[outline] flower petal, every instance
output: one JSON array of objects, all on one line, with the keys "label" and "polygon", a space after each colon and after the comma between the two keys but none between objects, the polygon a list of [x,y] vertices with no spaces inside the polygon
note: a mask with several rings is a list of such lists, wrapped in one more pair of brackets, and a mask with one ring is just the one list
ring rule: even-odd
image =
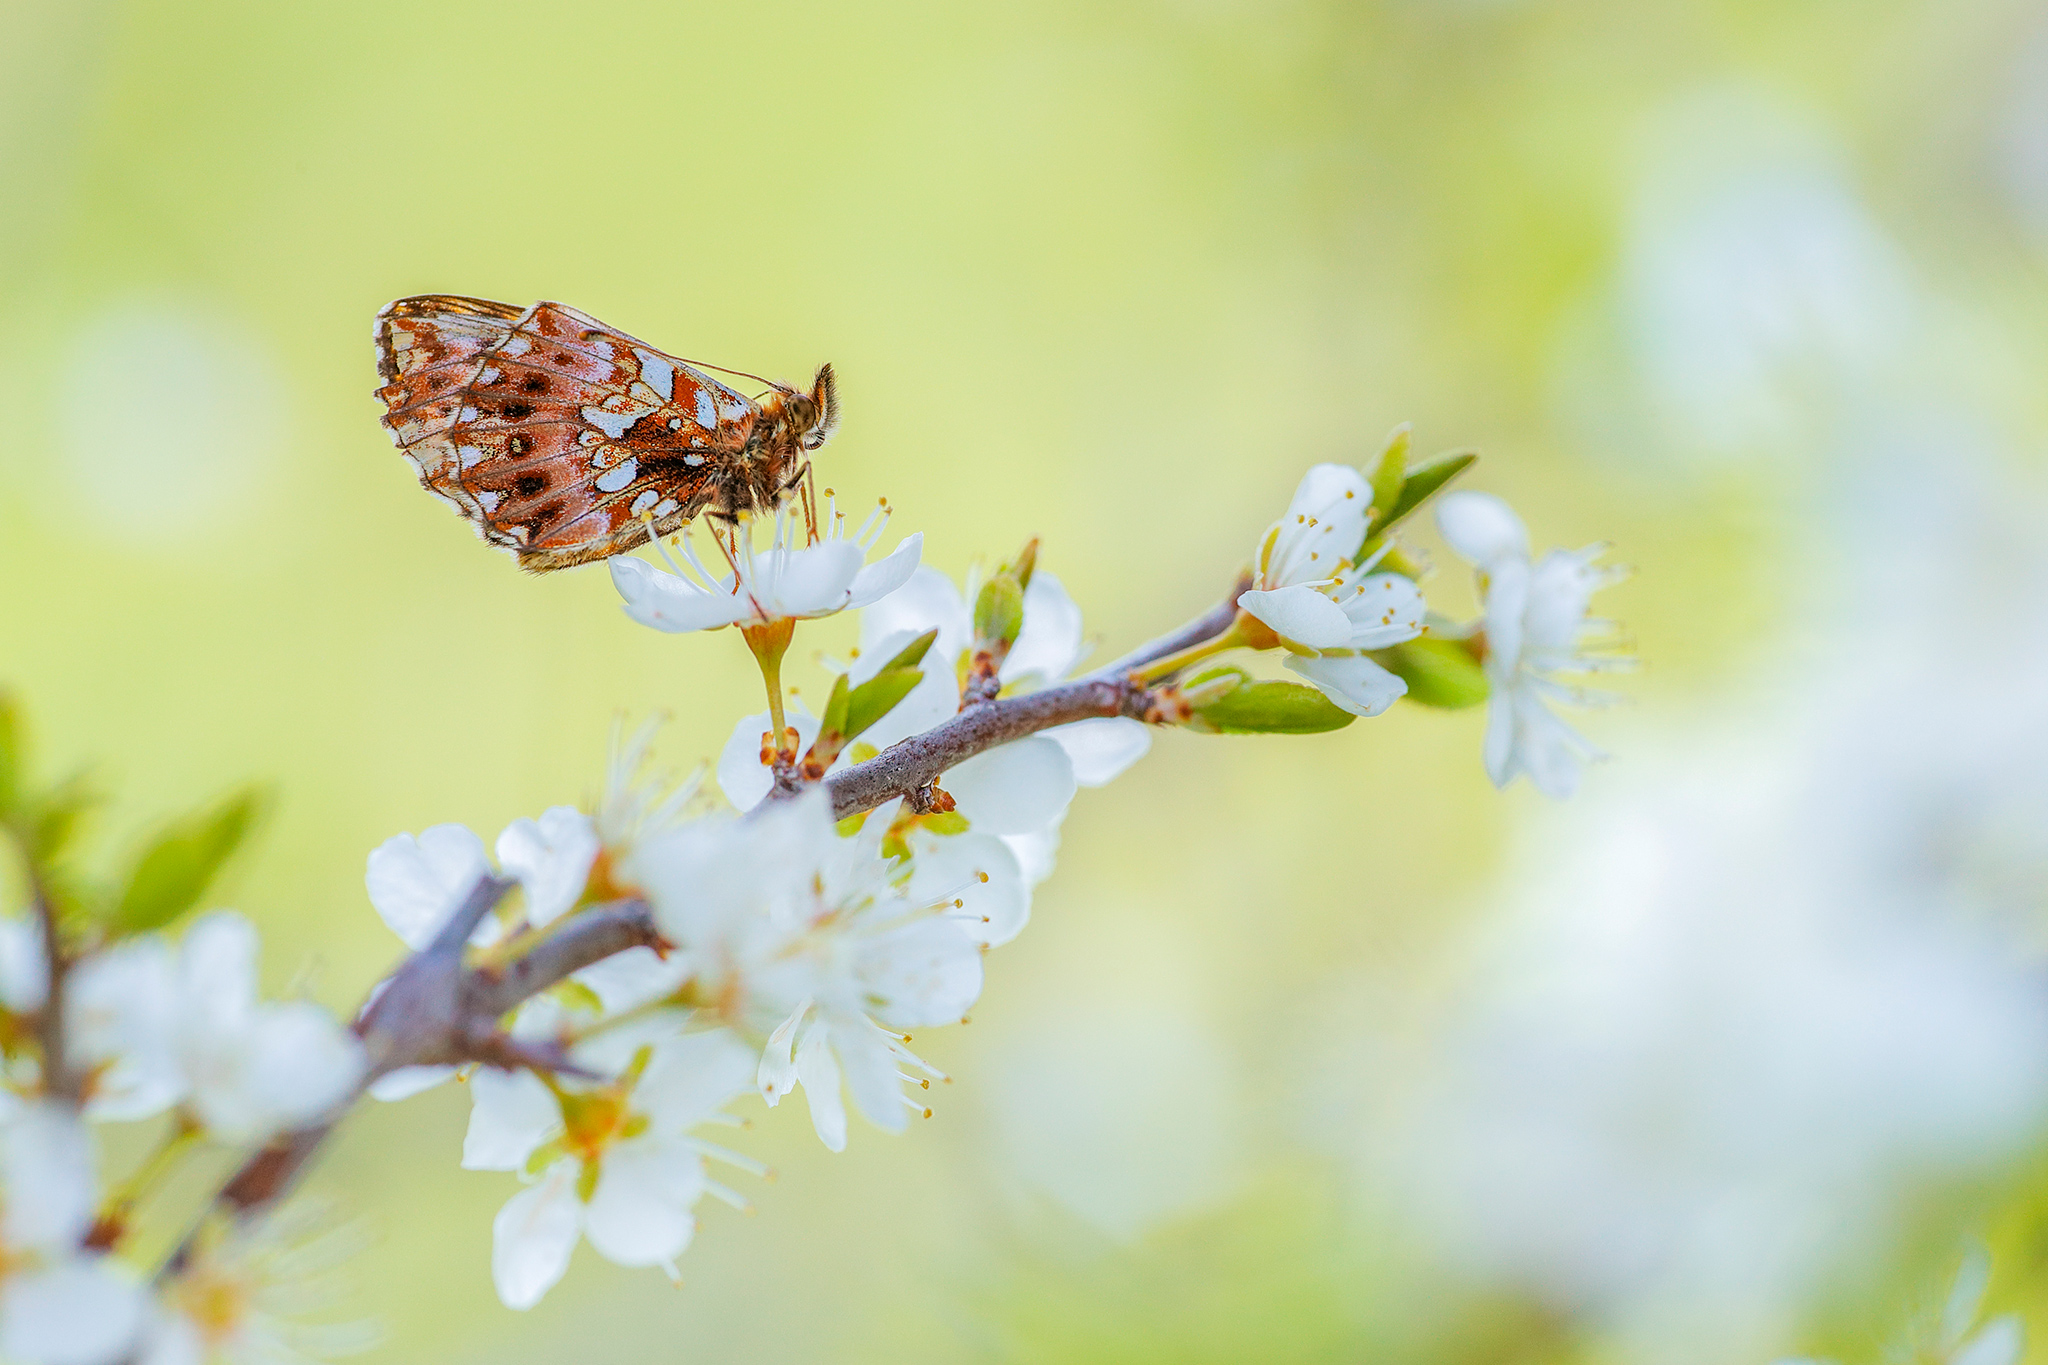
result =
[{"label": "flower petal", "polygon": [[27,915],[0,919],[0,1005],[15,1013],[32,1013],[40,1009],[47,999],[48,975],[43,936],[39,920]]},{"label": "flower petal", "polygon": [[1120,717],[1097,717],[1051,728],[1040,733],[1060,744],[1066,752],[1073,767],[1076,784],[1083,787],[1098,788],[1106,785],[1132,766],[1150,750],[1151,730],[1141,721]]},{"label": "flower petal", "polygon": [[1449,493],[1439,500],[1435,514],[1440,533],[1457,554],[1485,570],[1507,559],[1529,557],[1526,528],[1505,501],[1492,494],[1469,490]]},{"label": "flower petal", "polygon": [[1316,650],[1347,647],[1352,635],[1352,624],[1340,606],[1315,588],[1295,585],[1272,590],[1251,590],[1239,596],[1238,606],[1270,628],[1283,639],[1303,647]]},{"label": "flower petal", "polygon": [[573,806],[557,806],[546,810],[538,820],[521,818],[502,830],[496,844],[497,859],[504,871],[519,880],[525,895],[527,921],[536,927],[547,924],[569,910],[581,897],[601,843],[591,818]]},{"label": "flower petal", "polygon": [[1014,939],[1029,920],[1030,891],[1016,857],[1002,837],[972,832],[951,836],[936,836],[914,828],[909,836],[912,858],[907,892],[913,903],[928,904],[948,895],[962,903],[949,917],[977,943],[995,947]]},{"label": "flower petal", "polygon": [[0,1229],[8,1247],[53,1252],[75,1245],[93,1219],[95,1196],[92,1149],[86,1126],[69,1110],[50,1100],[27,1103],[0,1131],[0,1187],[5,1193],[4,1209],[0,1209]]},{"label": "flower petal", "polygon": [[1396,574],[1381,574],[1354,581],[1346,580],[1338,587],[1338,605],[1351,623],[1352,633],[1346,647],[1360,650],[1379,649],[1419,636],[1427,605],[1412,579]]},{"label": "flower petal", "polygon": [[766,617],[811,617],[833,613],[846,605],[851,588],[863,565],[864,556],[857,545],[847,540],[828,540],[801,549],[769,550],[758,554],[753,561],[759,579],[742,585]]},{"label": "flower petal", "polygon": [[1285,660],[1285,666],[1315,685],[1340,707],[1362,717],[1377,716],[1407,692],[1406,682],[1368,658],[1353,656],[1333,656],[1313,657],[1291,656]]},{"label": "flower petal", "polygon": [[906,583],[919,566],[922,544],[922,533],[918,532],[904,539],[893,552],[882,560],[862,568],[854,578],[846,606],[850,608],[863,608],[894,592]]},{"label": "flower petal", "polygon": [[840,1152],[845,1149],[847,1136],[846,1112],[841,1092],[840,1070],[829,1041],[829,1031],[822,1022],[814,1020],[804,1032],[794,1054],[796,1076],[804,1091],[816,1133],[829,1151]]},{"label": "flower petal", "polygon": [[707,589],[631,555],[617,555],[607,561],[614,586],[622,598],[624,612],[636,622],[671,634],[718,628],[752,617],[754,605],[743,595],[734,592],[729,577],[716,591]]},{"label": "flower petal", "polygon": [[534,1306],[565,1272],[581,1229],[582,1205],[574,1190],[580,1163],[568,1158],[552,1165],[539,1182],[510,1198],[493,1221],[492,1275],[500,1299],[509,1309],[524,1310]]},{"label": "flower petal", "polygon": [[871,1016],[900,1030],[957,1023],[977,1000],[983,984],[982,952],[979,944],[957,922],[929,917],[877,936],[864,945],[854,970]]},{"label": "flower petal", "polygon": [[188,928],[180,946],[181,1025],[189,1029],[236,1029],[244,1027],[256,1005],[256,973],[260,942],[255,928],[245,917],[230,911],[216,911],[201,917]]},{"label": "flower petal", "polygon": [[1015,682],[1035,675],[1043,684],[1062,680],[1072,671],[1082,652],[1083,626],[1081,611],[1051,570],[1036,570],[1024,594],[1023,625],[1003,665],[1000,676],[1004,682]]},{"label": "flower petal", "polygon": [[402,833],[386,841],[369,855],[365,880],[369,898],[383,921],[408,947],[417,950],[425,947],[470,889],[491,871],[481,839],[461,824],[443,824],[426,829],[417,836]]},{"label": "flower petal", "polygon": [[1026,834],[999,836],[1017,859],[1027,888],[1034,888],[1049,878],[1055,869],[1060,840],[1060,822],[1056,822]]},{"label": "flower petal", "polygon": [[151,1116],[181,1098],[187,1085],[172,1048],[181,1013],[176,964],[163,940],[154,936],[122,942],[81,962],[72,974],[64,1003],[72,1053],[81,1063],[95,1069],[95,1083],[89,1109],[94,1118],[130,1120]]},{"label": "flower petal", "polygon": [[661,1265],[671,1260],[688,1247],[696,1226],[691,1210],[704,1189],[703,1158],[677,1138],[650,1135],[617,1143],[604,1156],[597,1185],[585,1211],[584,1234],[594,1249],[614,1263],[627,1266]]},{"label": "flower petal", "polygon": [[482,1066],[471,1078],[472,1108],[463,1146],[461,1166],[473,1170],[520,1170],[535,1150],[562,1126],[561,1108],[547,1086],[528,1070],[508,1071]]},{"label": "flower petal", "polygon": [[28,1365],[110,1365],[127,1355],[142,1326],[145,1301],[144,1291],[105,1256],[69,1258],[49,1267],[9,1276],[0,1295],[0,1358]]},{"label": "flower petal", "polygon": [[[765,711],[741,718],[721,751],[716,768],[719,785],[729,801],[741,811],[750,810],[766,797],[773,786],[772,771],[762,758],[763,738],[772,724],[770,713]],[[798,731],[797,751],[800,757],[815,740],[819,729],[819,719],[792,705],[785,712],[786,723]]]},{"label": "flower petal", "polygon": [[360,1043],[320,1007],[304,1000],[262,1005],[235,1029],[199,1033],[188,1030],[179,1052],[192,1086],[190,1104],[211,1134],[228,1141],[250,1142],[269,1137],[279,1129],[308,1123],[329,1111],[352,1091],[366,1064]]},{"label": "flower petal", "polygon": [[921,566],[895,591],[871,603],[860,614],[860,647],[863,658],[876,652],[881,640],[898,632],[907,632],[903,642],[935,627],[940,632],[927,659],[936,661],[948,672],[968,646],[971,627],[969,611],[958,588],[946,574],[931,566]]},{"label": "flower petal", "polygon": [[1050,824],[1062,814],[1076,792],[1073,766],[1062,746],[1054,740],[1035,735],[981,753],[949,770],[941,780],[944,790],[954,797],[958,809],[981,834],[1024,834]]},{"label": "flower petal", "polygon": [[712,1115],[733,1098],[756,1087],[757,1052],[727,1029],[676,1036],[656,1045],[646,1069],[634,1091],[634,1106],[648,1115],[654,1132],[676,1134]]},{"label": "flower petal", "polygon": [[904,1099],[901,1069],[887,1039],[863,1020],[835,1030],[834,1043],[846,1072],[847,1086],[859,1111],[872,1124],[886,1132],[898,1133],[907,1126],[910,1110]]},{"label": "flower petal", "polygon": [[386,1073],[370,1083],[366,1091],[371,1097],[381,1102],[396,1102],[420,1093],[453,1079],[457,1070],[454,1066],[432,1065],[400,1067]]}]

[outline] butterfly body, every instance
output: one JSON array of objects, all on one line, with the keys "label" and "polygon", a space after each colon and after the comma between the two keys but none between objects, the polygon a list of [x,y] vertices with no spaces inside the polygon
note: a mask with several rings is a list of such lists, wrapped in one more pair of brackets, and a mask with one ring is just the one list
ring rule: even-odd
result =
[{"label": "butterfly body", "polygon": [[527,308],[466,297],[429,295],[399,299],[378,312],[376,334],[384,426],[414,466],[423,486],[452,503],[486,541],[513,552],[522,568],[538,572],[603,559],[669,533],[699,514],[728,520],[771,508],[796,485],[839,418],[832,367],[821,367],[810,391],[778,385],[757,402],[695,367],[562,304],[543,302]]}]

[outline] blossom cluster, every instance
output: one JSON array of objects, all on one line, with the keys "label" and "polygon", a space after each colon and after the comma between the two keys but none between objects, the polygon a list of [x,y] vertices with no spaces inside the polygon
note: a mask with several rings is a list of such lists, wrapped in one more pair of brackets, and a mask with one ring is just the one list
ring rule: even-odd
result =
[{"label": "blossom cluster", "polygon": [[[965,1018],[980,996],[988,955],[1024,930],[1078,789],[1106,786],[1144,757],[1161,726],[1206,733],[1312,733],[1382,714],[1397,701],[1490,708],[1482,756],[1491,778],[1567,795],[1592,749],[1550,707],[1600,699],[1567,679],[1617,664],[1612,628],[1588,617],[1602,547],[1533,558],[1522,523],[1497,497],[1442,490],[1470,456],[1410,467],[1403,431],[1372,471],[1318,464],[1259,540],[1232,598],[1198,627],[1092,673],[1080,609],[1031,544],[1011,560],[956,582],[922,563],[918,535],[871,564],[887,504],[853,532],[829,495],[823,520],[791,513],[709,528],[718,559],[701,557],[687,529],[654,562],[615,557],[609,571],[631,620],[670,634],[735,628],[760,666],[768,709],[738,720],[708,782],[649,777],[650,726],[615,746],[604,794],[591,810],[562,804],[507,826],[492,844],[452,823],[393,837],[369,854],[364,884],[372,907],[411,955],[348,1028],[308,1002],[257,998],[255,929],[230,911],[184,920],[230,841],[188,830],[145,857],[124,900],[155,909],[80,910],[44,887],[56,870],[34,799],[17,795],[6,821],[29,871],[31,913],[0,919],[0,1036],[7,1062],[0,1117],[0,1359],[40,1365],[271,1359],[292,1331],[264,1309],[256,1237],[273,1190],[229,1189],[151,1279],[133,1256],[134,1206],[194,1144],[214,1141],[258,1153],[244,1172],[287,1171],[358,1094],[393,1102],[460,1076],[472,1101],[460,1165],[519,1179],[493,1223],[492,1279],[505,1305],[530,1308],[562,1277],[579,1242],[619,1265],[677,1269],[705,1197],[745,1207],[729,1173],[763,1174],[761,1163],[709,1135],[800,1091],[819,1141],[835,1152],[849,1143],[849,1109],[887,1133],[929,1114],[940,1072],[916,1039]],[[859,644],[816,713],[799,706],[780,676],[797,622],[859,610]],[[1428,609],[1425,559],[1396,537],[1405,519],[1434,496],[1442,539],[1476,570],[1483,614],[1461,624]],[[93,1124],[157,1122],[162,1148],[126,1179],[100,1190]],[[473,989],[532,979],[482,1018],[460,1018]],[[1275,655],[1287,678],[1211,660]],[[418,1009],[422,981],[454,982],[434,1009]]]}]

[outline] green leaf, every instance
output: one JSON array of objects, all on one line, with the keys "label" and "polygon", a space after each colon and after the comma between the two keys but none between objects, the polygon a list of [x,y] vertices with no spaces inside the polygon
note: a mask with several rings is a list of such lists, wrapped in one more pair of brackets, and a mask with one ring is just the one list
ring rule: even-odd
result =
[{"label": "green leaf", "polygon": [[224,865],[259,821],[268,803],[264,793],[248,788],[211,809],[176,823],[143,852],[114,909],[109,927],[115,935],[128,935],[162,928],[195,906]]},{"label": "green leaf", "polygon": [[1021,589],[1028,589],[1034,572],[1039,543],[1039,538],[1033,537],[1023,548],[1014,562],[1006,570],[1015,577]]},{"label": "green leaf", "polygon": [[1191,727],[1214,733],[1308,734],[1334,730],[1349,725],[1357,717],[1336,705],[1314,687],[1281,680],[1255,680],[1242,683],[1223,697],[1197,708]]},{"label": "green leaf", "polygon": [[25,759],[23,726],[17,701],[11,693],[0,693],[0,820],[9,817],[17,810],[24,784]]},{"label": "green leaf", "polygon": [[17,824],[25,854],[33,864],[46,868],[60,857],[82,823],[86,814],[103,799],[81,772],[38,795],[23,794]]},{"label": "green leaf", "polygon": [[976,650],[1004,651],[1017,637],[1023,621],[1023,590],[1017,578],[1005,570],[994,575],[984,584],[977,596],[973,617]]},{"label": "green leaf", "polygon": [[848,738],[857,736],[879,721],[913,689],[924,676],[920,670],[908,668],[890,668],[881,672],[849,693],[843,734]]},{"label": "green leaf", "polygon": [[557,983],[548,993],[565,1007],[577,1011],[597,1015],[603,1014],[603,1002],[595,990],[586,984],[571,979]]},{"label": "green leaf", "polygon": [[1390,433],[1385,449],[1370,479],[1372,490],[1372,505],[1376,510],[1376,518],[1384,519],[1385,515],[1397,505],[1406,479],[1407,461],[1411,446],[1412,425],[1403,422]]},{"label": "green leaf", "polygon": [[1407,700],[1442,709],[1461,709],[1485,701],[1491,691],[1483,669],[1470,651],[1458,641],[1424,636],[1369,655],[1408,684]]},{"label": "green leaf", "polygon": [[1376,518],[1369,534],[1377,535],[1404,520],[1422,506],[1425,502],[1473,464],[1478,458],[1477,451],[1463,450],[1443,454],[1407,472],[1403,486],[1391,509],[1383,516]]},{"label": "green leaf", "polygon": [[844,736],[849,700],[848,676],[842,674],[837,677],[820,721],[820,736]]},{"label": "green leaf", "polygon": [[936,639],[939,632],[937,628],[933,628],[907,645],[880,668],[877,673],[900,668],[914,668],[920,664]]},{"label": "green leaf", "polygon": [[931,833],[943,836],[952,836],[967,833],[970,827],[968,819],[957,811],[936,812],[918,817],[918,824]]}]

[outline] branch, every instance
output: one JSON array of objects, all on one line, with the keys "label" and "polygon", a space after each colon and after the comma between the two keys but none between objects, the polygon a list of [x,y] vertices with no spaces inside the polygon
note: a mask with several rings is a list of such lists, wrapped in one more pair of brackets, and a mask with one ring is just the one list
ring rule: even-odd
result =
[{"label": "branch", "polygon": [[896,744],[878,756],[823,779],[837,819],[872,809],[896,797],[910,797],[950,768],[983,751],[1045,729],[1083,719],[1112,716],[1148,719],[1152,706],[1151,692],[1131,676],[1132,670],[1222,634],[1237,619],[1236,597],[1249,588],[1249,577],[1241,577],[1229,596],[1197,620],[1078,680],[1018,696],[978,702],[929,731]]},{"label": "branch", "polygon": [[[506,1012],[584,968],[634,947],[664,945],[646,901],[629,899],[592,907],[562,921],[521,956],[507,963],[465,967],[462,954],[475,927],[511,889],[512,883],[485,876],[475,886],[429,945],[406,960],[362,1011],[354,1027],[371,1063],[360,1086],[322,1122],[279,1136],[246,1160],[215,1198],[213,1209],[241,1219],[256,1214],[287,1193],[345,1111],[361,1098],[370,1081],[405,1066],[479,1062],[500,1067],[540,1066],[563,1070],[570,1064],[558,1049],[516,1043],[497,1026]],[[1236,619],[1235,598],[1249,586],[1243,578],[1228,598],[1196,621],[1083,678],[1021,696],[989,700],[824,781],[839,819],[921,790],[948,769],[982,751],[1057,725],[1094,717],[1119,716],[1147,719],[1155,697],[1130,671],[1220,634]],[[188,1262],[196,1244],[196,1231],[172,1255],[158,1275],[173,1275]],[[778,786],[771,799],[795,794]]]},{"label": "branch", "polygon": [[83,1102],[84,1075],[72,1065],[65,1036],[66,1001],[70,961],[63,948],[55,903],[34,858],[24,845],[23,860],[42,939],[47,983],[44,1001],[36,1021],[38,1041],[41,1050],[45,1086],[50,1094],[75,1108]]},{"label": "branch", "polygon": [[[556,1049],[515,1044],[497,1026],[509,1010],[582,968],[636,946],[653,946],[661,942],[645,901],[627,900],[593,907],[570,918],[520,958],[504,966],[463,968],[461,958],[471,932],[508,892],[512,884],[487,877],[480,880],[429,945],[406,960],[361,1013],[354,1027],[369,1053],[370,1065],[360,1085],[323,1121],[279,1136],[249,1157],[217,1194],[212,1208],[238,1218],[251,1216],[286,1195],[341,1117],[362,1096],[371,1080],[404,1066],[480,1062],[500,1066],[542,1064],[561,1070],[567,1063]],[[196,1232],[171,1255],[160,1275],[175,1274],[187,1264],[196,1245]]]},{"label": "branch", "polygon": [[1242,572],[1225,598],[1203,615],[1169,634],[1153,641],[1088,675],[1091,679],[1120,676],[1145,665],[1216,637],[1229,628],[1237,617],[1237,599],[1252,587],[1253,580],[1249,572]]}]

